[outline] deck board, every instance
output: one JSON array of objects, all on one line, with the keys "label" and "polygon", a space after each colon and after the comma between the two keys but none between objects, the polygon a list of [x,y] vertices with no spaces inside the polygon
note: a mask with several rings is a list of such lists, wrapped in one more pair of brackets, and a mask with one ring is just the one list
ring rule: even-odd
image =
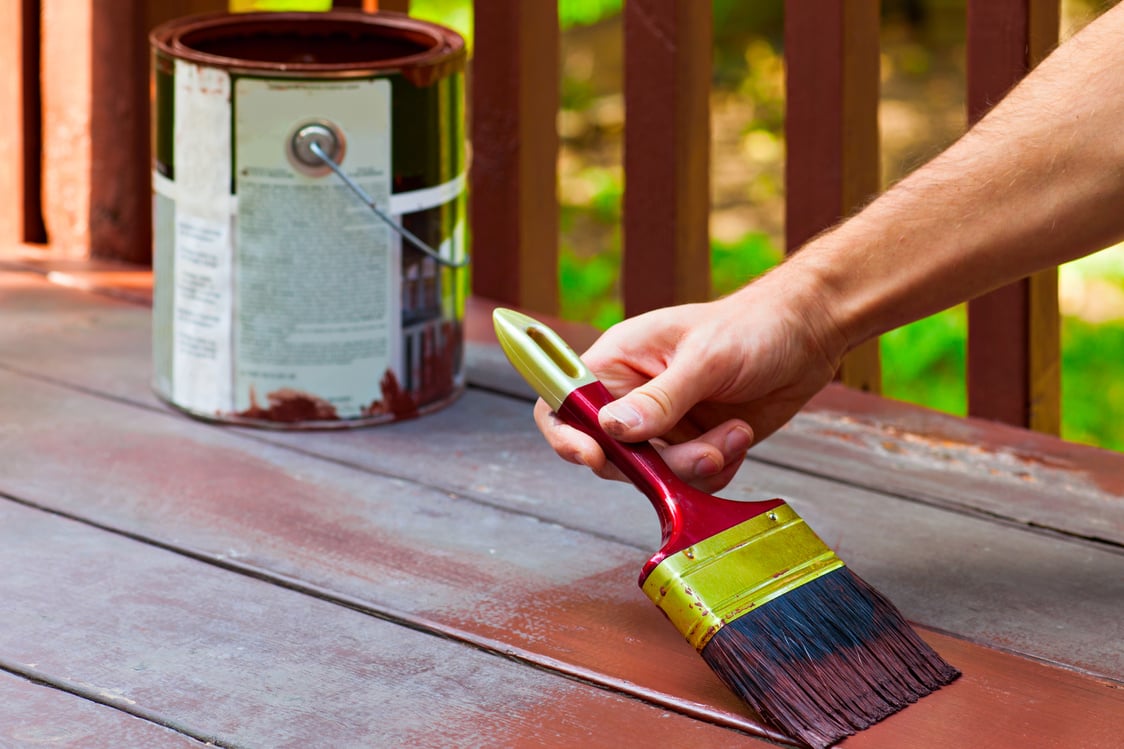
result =
[{"label": "deck board", "polygon": [[373,746],[584,745],[605,733],[636,736],[636,745],[655,746],[666,731],[706,747],[737,740],[731,731],[655,708],[639,701],[511,662],[507,659],[203,563],[73,521],[10,503],[0,503],[0,595],[6,603],[5,626],[0,629],[0,653],[6,666],[26,670],[41,679],[197,737],[228,746]]},{"label": "deck board", "polygon": [[123,746],[140,747],[163,747],[179,749],[200,749],[206,743],[122,711],[0,670],[0,743],[0,747],[47,746],[62,749],[118,749]]},{"label": "deck board", "polygon": [[[631,704],[659,706],[684,719],[760,731],[753,717],[729,695],[635,587],[635,574],[658,540],[652,512],[631,487],[604,482],[553,457],[532,427],[528,401],[473,389],[452,407],[414,421],[363,430],[313,434],[222,428],[192,420],[158,403],[148,390],[147,308],[49,286],[22,274],[0,278],[0,414],[0,492],[22,504],[80,518],[88,532],[121,538],[96,526],[145,539],[151,552],[176,557],[222,578],[245,579],[360,616],[365,612],[393,620],[385,626],[438,633],[466,650],[505,652],[519,668],[572,684],[563,674],[601,685]],[[967,674],[960,682],[847,743],[849,747],[971,745],[984,728],[1031,745],[1064,746],[1072,729],[1089,746],[1113,746],[1124,715],[1120,654],[1124,558],[1114,547],[910,496],[905,477],[894,491],[873,490],[847,477],[834,481],[821,464],[802,472],[797,448],[748,465],[727,496],[784,495],[850,563],[916,620],[957,636],[923,633]],[[1110,682],[1033,660],[1049,660],[1114,679]],[[969,640],[1032,656],[1028,658],[979,646]]]}]

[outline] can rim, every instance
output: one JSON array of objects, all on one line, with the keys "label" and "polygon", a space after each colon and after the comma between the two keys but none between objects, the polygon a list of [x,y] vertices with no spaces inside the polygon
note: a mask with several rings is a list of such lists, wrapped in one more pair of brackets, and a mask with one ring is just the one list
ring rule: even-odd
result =
[{"label": "can rim", "polygon": [[[441,25],[386,11],[371,13],[352,10],[333,10],[324,12],[229,13],[223,12],[194,15],[171,20],[154,28],[148,36],[153,49],[172,57],[235,72],[285,77],[350,77],[398,72],[416,85],[425,86],[451,73],[463,70],[466,59],[465,41],[459,33]],[[276,33],[282,30],[292,30],[308,36],[349,29],[357,29],[382,35],[386,38],[413,42],[424,48],[414,54],[390,58],[327,63],[317,62],[279,62],[218,55],[193,48],[190,43],[192,35],[209,35],[208,39]]]}]

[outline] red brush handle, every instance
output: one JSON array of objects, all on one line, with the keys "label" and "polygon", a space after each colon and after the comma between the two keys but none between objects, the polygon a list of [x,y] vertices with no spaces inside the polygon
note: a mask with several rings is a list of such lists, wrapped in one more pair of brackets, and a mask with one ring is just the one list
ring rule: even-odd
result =
[{"label": "red brush handle", "polygon": [[599,424],[598,411],[614,399],[601,382],[596,381],[574,389],[556,412],[562,420],[594,438],[614,465],[649,498],[660,520],[663,539],[661,550],[647,562],[641,574],[641,582],[666,557],[782,504],[783,500],[777,499],[755,502],[744,502],[722,499],[693,488],[677,476],[649,443],[624,443],[609,436]]}]

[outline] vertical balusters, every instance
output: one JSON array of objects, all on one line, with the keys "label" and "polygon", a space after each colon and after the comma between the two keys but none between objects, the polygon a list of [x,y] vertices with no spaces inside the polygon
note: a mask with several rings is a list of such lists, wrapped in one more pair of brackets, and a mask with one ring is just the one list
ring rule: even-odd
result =
[{"label": "vertical balusters", "polygon": [[475,7],[471,116],[472,158],[470,204],[473,262],[473,292],[480,296],[545,313],[556,313],[558,304],[557,276],[558,240],[557,163],[558,141],[556,122],[559,99],[560,54],[557,3],[544,0],[476,0]]},{"label": "vertical balusters", "polygon": [[712,63],[711,4],[684,0],[626,0],[624,5],[625,51],[625,172],[622,287],[626,315],[631,316],[656,307],[707,299],[710,293],[709,229],[709,100]]},{"label": "vertical balusters", "polygon": [[[785,7],[786,119],[786,246],[791,252],[862,205],[879,187],[879,153],[877,112],[879,93],[879,0],[787,0]],[[881,389],[878,344],[875,339],[852,352],[845,361],[838,376],[846,384],[876,393]]]},{"label": "vertical balusters", "polygon": [[[1056,434],[1060,431],[1060,340],[1056,269],[1050,269],[986,295],[969,303],[968,378],[968,414]],[[1058,42],[1059,0],[971,0],[968,5],[968,94],[969,122],[976,121]]]}]

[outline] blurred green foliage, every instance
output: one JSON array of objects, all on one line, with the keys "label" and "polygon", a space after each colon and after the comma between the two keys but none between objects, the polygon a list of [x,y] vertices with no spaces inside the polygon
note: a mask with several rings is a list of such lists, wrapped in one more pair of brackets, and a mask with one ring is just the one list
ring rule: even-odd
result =
[{"label": "blurred green foliage", "polygon": [[464,36],[471,50],[473,35],[473,16],[471,0],[410,0],[410,16],[442,24],[459,32]]},{"label": "blurred green foliage", "polygon": [[[410,16],[443,24],[456,30],[466,37],[471,48],[473,25],[472,0],[410,0]],[[621,10],[623,0],[559,0],[559,19],[561,28],[565,29],[579,25],[591,25]]]},{"label": "blurred green foliage", "polygon": [[1075,317],[1064,317],[1062,327],[1062,409],[1063,423],[1062,436],[1066,439],[1124,451],[1124,429],[1120,426],[1124,415],[1124,379],[1121,375],[1119,352],[1124,351],[1124,322],[1120,321],[1092,324]]},{"label": "blurred green foliage", "polygon": [[783,258],[783,252],[766,233],[756,231],[747,233],[735,242],[724,242],[716,239],[711,242],[711,282],[712,292],[715,297],[727,294],[744,285],[748,280],[758,276],[777,264]]},{"label": "blurred green foliage", "polygon": [[561,288],[565,290],[560,302],[560,313],[563,318],[587,322],[601,329],[606,329],[623,318],[623,305],[616,290],[619,274],[620,256],[618,243],[616,252],[604,252],[585,257],[581,257],[571,252],[561,253],[559,268]]},{"label": "blurred green foliage", "polygon": [[882,360],[883,392],[890,397],[924,405],[939,410],[962,416],[967,410],[965,376],[967,315],[965,305],[960,305],[888,332],[880,338],[880,351]]},{"label": "blurred green foliage", "polygon": [[590,25],[622,10],[622,0],[559,0],[559,15],[560,25],[564,29],[577,25]]}]

